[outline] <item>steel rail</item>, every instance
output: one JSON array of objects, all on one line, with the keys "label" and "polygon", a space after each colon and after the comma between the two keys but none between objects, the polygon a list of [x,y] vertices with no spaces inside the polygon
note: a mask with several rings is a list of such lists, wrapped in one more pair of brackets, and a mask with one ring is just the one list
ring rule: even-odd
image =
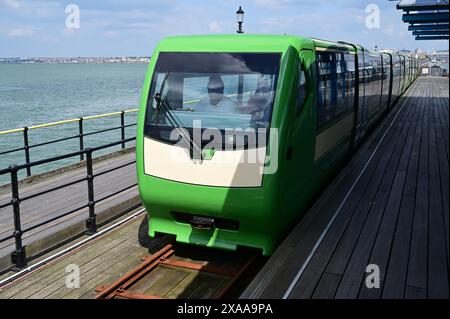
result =
[{"label": "steel rail", "polygon": [[173,254],[172,245],[169,244],[157,252],[150,256],[145,259],[144,262],[139,265],[128,272],[111,285],[106,287],[102,290],[98,289],[99,294],[94,299],[110,299],[114,297],[115,290],[119,289],[119,288],[123,289],[128,287],[132,284],[138,279],[147,273],[152,269],[157,266],[159,258]]},{"label": "steel rail", "polygon": [[[0,208],[12,206],[14,222],[14,231],[12,235],[0,239],[0,243],[15,237],[15,249],[12,255],[12,259],[17,268],[22,268],[26,267],[27,259],[25,248],[22,241],[23,234],[52,222],[56,220],[67,216],[86,208],[89,210],[89,216],[86,222],[87,234],[91,235],[97,232],[97,224],[96,219],[95,204],[123,192],[136,186],[136,183],[113,193],[105,196],[97,200],[94,195],[94,186],[93,179],[97,176],[105,174],[120,169],[133,163],[126,163],[95,175],[93,172],[93,152],[115,146],[124,144],[137,138],[133,137],[92,148],[88,148],[67,154],[14,166],[9,167],[8,169],[0,170],[0,174],[11,173],[11,201],[0,204]],[[77,179],[61,185],[55,186],[37,193],[25,196],[21,198],[19,191],[18,172],[23,169],[29,170],[31,167],[48,163],[80,155],[86,155],[86,177]],[[87,181],[88,197],[88,202],[84,205],[68,211],[29,227],[22,229],[21,215],[21,202],[64,188],[86,181]]]},{"label": "steel rail", "polygon": [[70,119],[58,121],[42,124],[30,126],[27,128],[30,130],[42,128],[52,127],[53,126],[67,124],[77,122],[81,119],[77,118],[75,119]]},{"label": "steel rail", "polygon": [[[30,145],[28,147],[29,149],[42,146],[48,145],[56,143],[61,142],[72,139],[78,138],[81,136],[77,135],[72,135],[74,136],[70,136],[49,141],[39,143]],[[18,150],[21,150],[25,148],[22,148]]]},{"label": "steel rail", "polygon": [[11,153],[20,151],[24,150],[24,147],[20,147],[22,148],[11,149],[6,151],[0,152],[0,155],[3,155]]},{"label": "steel rail", "polygon": [[172,269],[181,268],[207,273],[215,274],[220,276],[229,277],[229,279],[224,286],[220,287],[213,297],[217,299],[223,298],[255,261],[258,255],[252,255],[241,265],[237,267],[231,268],[210,265],[206,262],[200,263],[196,263],[184,260],[179,260],[174,258],[168,259],[175,255],[175,250],[171,244],[168,244],[155,253],[142,259],[143,262],[126,273],[112,284],[98,287],[94,290],[98,293],[94,299],[113,299],[116,297],[127,299],[166,299],[165,297],[152,294],[144,294],[132,291],[132,286],[148,275],[159,266],[168,267]]},{"label": "steel rail", "polygon": [[[78,122],[81,120],[79,119],[86,120],[90,120],[99,118],[110,117],[117,115],[119,115],[123,112],[126,114],[131,113],[138,112],[139,109],[129,109],[127,110],[114,112],[96,115],[87,116],[83,117],[64,120],[41,124],[30,126],[27,128],[30,130],[49,127],[54,126]],[[2,131],[0,131],[0,135],[13,134],[11,133],[23,132],[25,128],[15,128],[17,129],[13,129]]]},{"label": "steel rail", "polygon": [[[73,139],[79,139],[79,150],[82,151],[85,147],[84,137],[116,130],[120,130],[121,146],[124,150],[126,146],[126,141],[124,141],[126,137],[126,128],[137,125],[137,123],[125,124],[125,114],[136,112],[138,112],[138,109],[130,109],[103,114],[82,117],[41,124],[9,130],[3,131],[0,132],[0,136],[10,134],[22,132],[23,138],[23,147],[6,150],[1,150],[0,155],[9,154],[24,151],[25,163],[30,164],[31,160],[30,150],[35,148],[57,143]],[[30,130],[46,128],[71,123],[78,123],[78,134],[52,140],[46,141],[31,145],[29,141],[29,134]],[[120,116],[120,125],[100,130],[90,132],[86,132],[83,123],[87,120],[92,120],[102,118],[112,117],[113,116]],[[31,166],[26,167],[26,176],[29,177],[32,175]],[[84,153],[79,153],[80,161],[84,161]],[[0,175],[2,175],[3,171],[0,171]]]}]

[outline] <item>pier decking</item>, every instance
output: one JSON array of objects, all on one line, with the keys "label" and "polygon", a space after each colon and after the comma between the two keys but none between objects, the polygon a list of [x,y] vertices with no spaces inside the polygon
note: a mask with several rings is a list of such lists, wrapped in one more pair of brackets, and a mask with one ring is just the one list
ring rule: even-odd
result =
[{"label": "pier decking", "polygon": [[[88,203],[88,192],[86,182],[84,181],[26,200],[20,205],[22,230],[28,228],[61,215],[66,212],[75,211],[67,216],[59,218],[54,221],[24,233],[23,238],[23,244],[29,245],[58,232],[63,232],[58,238],[53,238],[47,243],[39,243],[37,247],[28,250],[38,250],[64,240],[71,235],[85,231],[84,221],[88,218],[88,208],[75,209]],[[93,166],[94,174],[100,174],[115,167],[119,169],[99,176],[94,179],[95,198],[101,198],[114,194],[116,194],[97,204],[95,208],[100,220],[110,217],[116,213],[121,212],[140,202],[136,186],[121,192],[118,192],[136,183],[135,164],[125,165],[135,160],[135,151],[126,153],[96,162]],[[82,166],[30,184],[21,184],[19,188],[20,198],[24,198],[86,177],[86,167]],[[0,239],[12,234],[14,229],[13,209],[11,205],[0,209]],[[0,243],[0,259],[9,255],[14,249],[14,238]],[[4,191],[0,196],[0,205],[8,203],[11,199],[11,191]],[[8,264],[7,257],[0,265],[0,271],[3,263]],[[64,232],[72,234],[65,236]]]},{"label": "pier decking", "polygon": [[[95,287],[112,282],[140,263],[140,258],[148,254],[148,249],[140,244],[138,234],[144,215],[142,214],[129,222],[70,253],[48,264],[8,285],[0,290],[0,299],[14,298],[19,299],[69,298],[78,299],[93,298],[95,294]],[[80,273],[80,287],[75,289],[65,284],[68,273],[66,267],[70,265],[78,265]]]},{"label": "pier decking", "polygon": [[[449,78],[417,78],[404,96],[319,198],[289,235],[242,295],[241,298],[449,298],[449,185]],[[380,288],[369,288],[365,285],[367,273],[373,274],[373,269],[366,273],[366,267],[371,264],[378,266],[380,277]]]},{"label": "pier decking", "polygon": [[[242,294],[240,298],[449,298],[449,171],[449,78],[421,77],[415,82],[310,208]],[[0,293],[0,298],[93,298],[95,287],[113,281],[138,264],[140,257],[148,254],[148,246],[158,242],[141,244],[139,232],[145,233],[141,216],[108,234],[5,287]],[[36,199],[23,207],[23,225],[31,225],[87,200],[87,190],[84,184],[80,186],[75,185],[47,194],[44,199]],[[95,192],[100,198],[135,183],[134,165],[127,165],[111,174],[102,175],[95,179]],[[85,209],[24,236],[25,243],[34,241],[58,230],[63,230],[86,219],[89,212]],[[86,168],[79,168],[21,188],[21,197],[85,176]],[[100,204],[96,208],[99,214],[130,200],[139,200],[135,187]],[[99,162],[94,165],[95,174],[134,161],[134,152]],[[80,266],[82,283],[80,289],[70,289],[65,285],[66,266],[74,263]],[[4,234],[12,231],[12,211],[6,207],[0,213],[0,232]],[[379,269],[380,288],[367,288],[366,283],[367,275],[376,276],[375,268]],[[12,241],[0,248],[0,252],[9,253],[14,249]],[[0,195],[0,204],[10,199],[8,194]]]},{"label": "pier decking", "polygon": [[[70,251],[61,251],[60,255],[15,279],[11,279],[0,288],[0,299],[90,299],[96,297],[107,298],[170,298],[196,299],[217,298],[227,293],[234,294],[239,285],[234,285],[233,281],[240,277],[254,259],[251,254],[243,254],[203,247],[175,244],[169,236],[152,239],[148,236],[148,224],[145,210],[141,208],[121,218],[119,224],[110,225],[100,231],[106,232],[88,242],[80,242],[78,247],[71,246]],[[109,292],[104,292],[112,286],[117,287]],[[80,276],[76,278],[75,268]]]}]

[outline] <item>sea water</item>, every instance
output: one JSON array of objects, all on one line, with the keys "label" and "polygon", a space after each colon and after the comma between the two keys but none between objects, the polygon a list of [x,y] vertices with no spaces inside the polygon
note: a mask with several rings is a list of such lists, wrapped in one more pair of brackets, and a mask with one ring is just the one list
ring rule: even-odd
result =
[{"label": "sea water", "polygon": [[[119,64],[0,64],[0,131],[41,124],[67,119],[107,113],[129,109],[138,108],[142,86],[144,81],[147,64]],[[29,143],[33,145],[59,138],[71,136],[78,134],[78,122],[41,129],[29,130]],[[79,150],[79,139],[73,139],[66,141],[30,149],[31,161],[42,159]],[[92,147],[120,140],[120,130],[112,131],[85,137],[84,147]],[[120,116],[85,121],[84,133],[120,125]],[[16,148],[23,147],[23,133],[18,133],[6,135],[0,135],[0,152]],[[16,164],[21,164],[25,162],[24,151],[20,151],[0,156],[0,169]],[[34,174],[77,162],[79,158],[74,157],[45,165],[34,167],[32,173]],[[126,117],[126,124],[136,123],[136,113],[128,113]],[[126,137],[134,137],[136,127],[132,126],[126,130]],[[0,185],[9,181],[9,175],[0,176]],[[115,149],[107,149],[103,153],[110,152]],[[101,155],[99,151],[95,156]]]}]

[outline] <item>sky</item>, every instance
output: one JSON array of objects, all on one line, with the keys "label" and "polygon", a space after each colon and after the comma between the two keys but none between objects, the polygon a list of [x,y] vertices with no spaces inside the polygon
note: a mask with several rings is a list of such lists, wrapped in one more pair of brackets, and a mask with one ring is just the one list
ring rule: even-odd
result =
[{"label": "sky", "polygon": [[[245,12],[243,29],[247,34],[281,34],[300,35],[333,40],[341,40],[360,44],[371,49],[375,47],[413,50],[419,48],[423,51],[448,49],[448,41],[415,41],[406,24],[401,21],[402,12],[395,8],[396,2],[385,0],[191,0],[75,0],[68,1],[39,0],[0,0],[0,57],[59,57],[94,56],[150,56],[157,42],[166,36],[177,35],[236,33],[236,10],[240,5]],[[75,4],[79,9],[79,26],[72,18],[72,11],[66,12],[69,4]],[[379,19],[377,24],[375,8],[379,10]]]}]

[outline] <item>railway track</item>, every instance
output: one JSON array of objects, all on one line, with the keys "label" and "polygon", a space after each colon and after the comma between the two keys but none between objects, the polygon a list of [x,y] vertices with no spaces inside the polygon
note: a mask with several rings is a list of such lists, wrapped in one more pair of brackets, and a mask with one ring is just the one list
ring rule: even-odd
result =
[{"label": "railway track", "polygon": [[97,295],[94,299],[155,299],[178,298],[201,298],[218,299],[226,297],[242,278],[250,271],[251,266],[257,264],[258,254],[233,254],[226,252],[206,251],[201,248],[194,249],[203,256],[200,261],[197,256],[192,256],[192,246],[187,253],[181,249],[176,249],[172,244],[168,244],[153,254],[141,259],[142,263],[128,272],[113,283],[96,288]]},{"label": "railway track", "polygon": [[[199,246],[177,243],[171,235],[154,238],[148,237],[148,222],[144,215],[144,210],[140,209],[122,220],[105,228],[94,235],[73,244],[46,257],[23,270],[0,279],[0,292],[12,297],[41,295],[56,298],[67,295],[76,298],[114,299],[144,299],[167,298],[171,299],[232,298],[239,296],[266,261],[258,251],[242,248],[237,251],[229,251]],[[65,279],[68,274],[66,268],[69,263],[80,266],[80,280],[81,286],[77,289],[67,288]],[[113,241],[120,243],[125,242],[123,249],[128,251],[110,249],[104,250],[103,246]],[[32,289],[28,281],[41,284],[41,290]],[[137,235],[126,235],[137,231]],[[96,265],[89,269],[88,265]],[[99,281],[95,284],[90,283]]]}]

